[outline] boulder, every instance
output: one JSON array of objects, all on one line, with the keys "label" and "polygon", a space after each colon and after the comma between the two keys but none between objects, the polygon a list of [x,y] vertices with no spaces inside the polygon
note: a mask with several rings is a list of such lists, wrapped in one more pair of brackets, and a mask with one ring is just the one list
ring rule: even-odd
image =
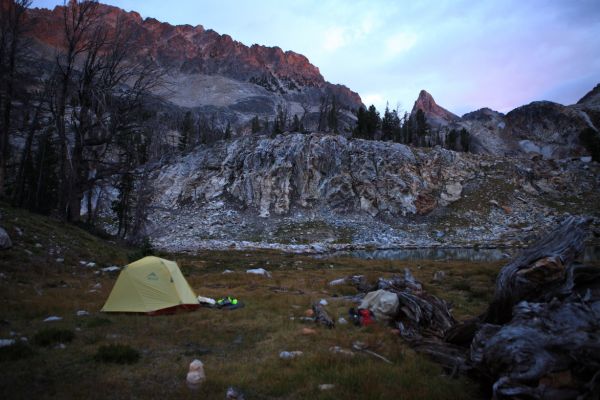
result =
[{"label": "boulder", "polygon": [[439,283],[443,281],[445,279],[446,275],[445,271],[444,271],[438,270],[440,271],[436,271],[433,276],[433,282]]},{"label": "boulder", "polygon": [[193,389],[197,388],[206,378],[204,369],[203,364],[200,360],[196,359],[190,363],[189,367],[189,371],[186,377],[186,381],[189,387]]},{"label": "boulder", "polygon": [[449,183],[445,185],[445,191],[441,195],[442,200],[448,203],[454,202],[460,199],[461,197],[463,186],[458,182],[452,182],[454,183]]},{"label": "boulder", "polygon": [[270,272],[269,272],[263,268],[257,268],[255,269],[248,269],[246,272],[246,273],[251,274],[264,276],[270,278],[271,276]]},{"label": "boulder", "polygon": [[4,228],[0,227],[0,250],[8,249],[12,247],[12,242],[8,234]]}]

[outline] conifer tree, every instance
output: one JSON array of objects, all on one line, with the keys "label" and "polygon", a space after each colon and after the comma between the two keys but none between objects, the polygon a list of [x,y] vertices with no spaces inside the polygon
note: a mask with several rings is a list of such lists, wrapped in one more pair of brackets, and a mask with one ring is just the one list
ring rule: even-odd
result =
[{"label": "conifer tree", "polygon": [[253,133],[257,133],[261,130],[260,123],[258,115],[256,115],[251,121],[251,132]]},{"label": "conifer tree", "polygon": [[470,135],[468,131],[464,128],[462,128],[460,132],[460,141],[461,147],[464,152],[469,152],[470,150]]}]

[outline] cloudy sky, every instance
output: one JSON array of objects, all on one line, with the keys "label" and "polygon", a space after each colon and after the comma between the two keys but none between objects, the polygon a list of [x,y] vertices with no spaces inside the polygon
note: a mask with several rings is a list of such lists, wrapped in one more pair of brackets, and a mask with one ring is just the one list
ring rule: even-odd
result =
[{"label": "cloudy sky", "polygon": [[[432,0],[404,1],[382,0],[175,0],[106,0],[102,2],[139,12],[143,17],[152,17],[174,24],[202,25],[249,45],[256,43],[294,51],[306,55],[328,81],[343,84],[358,92],[366,104],[374,103],[381,110],[387,103],[409,111],[421,88],[429,91],[440,105],[459,115],[486,106],[505,112],[534,100],[550,100],[571,105],[600,82],[600,0],[540,0],[464,1]],[[60,0],[34,0],[33,6],[51,8],[64,2]]]}]

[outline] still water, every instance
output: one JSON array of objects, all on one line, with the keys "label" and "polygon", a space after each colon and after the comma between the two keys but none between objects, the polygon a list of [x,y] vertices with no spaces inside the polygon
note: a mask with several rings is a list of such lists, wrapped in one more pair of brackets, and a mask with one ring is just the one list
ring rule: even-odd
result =
[{"label": "still water", "polygon": [[[355,257],[363,259],[379,259],[409,261],[428,260],[451,260],[474,261],[489,261],[510,260],[522,250],[520,249],[485,249],[463,248],[417,248],[419,249],[383,250],[359,250],[333,253],[331,256],[346,256]],[[585,249],[583,262],[600,261],[600,246],[589,246]]]}]

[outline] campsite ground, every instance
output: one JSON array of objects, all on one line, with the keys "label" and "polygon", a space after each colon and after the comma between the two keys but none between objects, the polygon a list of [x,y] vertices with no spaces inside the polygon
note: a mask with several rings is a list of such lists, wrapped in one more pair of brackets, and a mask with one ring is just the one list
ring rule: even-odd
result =
[{"label": "campsite ground", "polygon": [[[482,397],[477,384],[464,378],[451,378],[437,365],[412,351],[390,328],[379,324],[364,328],[339,323],[332,329],[299,320],[313,302],[326,298],[328,311],[335,319],[348,317],[348,309],[355,305],[346,296],[357,293],[350,285],[328,286],[330,280],[353,274],[364,274],[372,280],[410,269],[428,291],[453,303],[455,316],[460,319],[480,313],[491,296],[494,279],[502,263],[437,261],[403,262],[346,258],[326,259],[272,252],[206,252],[195,255],[163,255],[176,260],[196,294],[210,297],[235,296],[245,303],[245,308],[229,311],[205,308],[194,312],[163,316],[104,314],[99,312],[116,279],[116,273],[98,273],[101,267],[125,264],[132,250],[97,238],[74,226],[63,226],[53,220],[2,206],[3,223],[15,242],[13,248],[3,252],[0,264],[0,339],[27,337],[29,344],[14,352],[0,351],[0,398],[224,398],[227,387],[233,386],[242,390],[248,398],[358,398],[456,399]],[[108,344],[125,344],[139,351],[141,359],[132,365],[101,363],[94,359],[99,348]],[[184,384],[189,363],[196,357],[204,362],[207,380],[197,391],[192,391]],[[45,347],[34,341],[51,327],[73,332],[74,339],[62,346],[57,342]],[[355,341],[365,342],[371,350],[391,360],[391,365],[365,353],[357,353],[353,356],[332,353],[329,349],[336,345],[349,350]],[[304,352],[303,356],[292,360],[281,360],[278,353],[284,350]],[[245,269],[262,267],[273,273],[271,278],[247,274]],[[432,276],[438,269],[448,273],[442,283],[433,283]],[[336,384],[332,390],[320,391],[319,384]],[[51,315],[62,317],[62,321],[42,322]],[[89,316],[75,316],[78,310],[88,310]],[[303,335],[302,328],[313,328],[315,333]],[[95,262],[97,266],[82,266],[79,261]],[[235,272],[223,275],[225,268]]]}]

